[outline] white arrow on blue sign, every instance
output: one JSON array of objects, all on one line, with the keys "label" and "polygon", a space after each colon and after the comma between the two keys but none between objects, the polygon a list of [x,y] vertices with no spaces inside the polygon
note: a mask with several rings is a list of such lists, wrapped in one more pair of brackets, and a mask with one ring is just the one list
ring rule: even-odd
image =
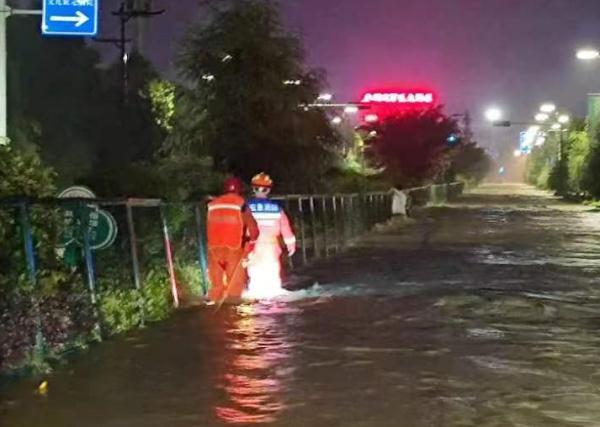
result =
[{"label": "white arrow on blue sign", "polygon": [[43,10],[42,33],[45,35],[68,36],[95,36],[98,32],[98,20],[99,0],[44,0],[43,5]]}]

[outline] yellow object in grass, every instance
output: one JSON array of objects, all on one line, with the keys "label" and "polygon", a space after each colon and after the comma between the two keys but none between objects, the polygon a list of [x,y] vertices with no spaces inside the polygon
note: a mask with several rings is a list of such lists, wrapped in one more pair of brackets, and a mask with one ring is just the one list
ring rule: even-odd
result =
[{"label": "yellow object in grass", "polygon": [[47,381],[43,381],[38,387],[38,393],[42,395],[43,395],[47,394],[48,390],[48,383]]}]

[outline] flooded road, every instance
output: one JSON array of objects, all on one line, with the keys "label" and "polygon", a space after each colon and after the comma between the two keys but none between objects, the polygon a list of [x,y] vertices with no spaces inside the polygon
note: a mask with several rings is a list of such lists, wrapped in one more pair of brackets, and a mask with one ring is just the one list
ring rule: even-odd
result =
[{"label": "flooded road", "polygon": [[293,293],[277,301],[223,308],[220,312],[196,309],[178,314],[173,320],[98,346],[56,370],[50,378],[47,396],[35,396],[33,381],[23,381],[8,388],[0,398],[0,426],[173,427],[240,425],[373,427],[378,426],[497,426],[600,426],[600,214],[580,206],[564,204],[526,186],[483,186],[451,206],[420,211],[412,224],[374,234],[346,254],[309,272],[319,284]]}]

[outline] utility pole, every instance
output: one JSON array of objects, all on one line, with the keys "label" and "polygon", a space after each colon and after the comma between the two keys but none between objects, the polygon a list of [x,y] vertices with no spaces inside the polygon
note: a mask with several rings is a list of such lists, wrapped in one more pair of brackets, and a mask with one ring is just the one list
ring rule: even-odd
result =
[{"label": "utility pole", "polygon": [[7,82],[7,20],[10,15],[42,15],[42,10],[13,9],[6,4],[6,0],[0,0],[0,145],[9,145],[7,126],[8,103]]},{"label": "utility pole", "polygon": [[121,92],[123,104],[126,103],[128,91],[129,77],[128,64],[129,56],[128,58],[127,45],[132,41],[127,36],[127,25],[131,19],[138,18],[150,18],[165,13],[164,9],[155,11],[149,10],[136,9],[134,5],[122,1],[118,10],[112,11],[111,14],[119,18],[120,26],[120,32],[119,37],[113,38],[95,38],[94,40],[101,43],[112,43],[119,49],[120,55],[119,57],[121,69]]}]

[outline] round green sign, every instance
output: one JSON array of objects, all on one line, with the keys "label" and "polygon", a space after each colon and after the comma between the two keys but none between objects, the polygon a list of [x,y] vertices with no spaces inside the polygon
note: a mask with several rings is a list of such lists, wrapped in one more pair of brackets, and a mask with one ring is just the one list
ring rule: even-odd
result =
[{"label": "round green sign", "polygon": [[[88,236],[91,249],[96,251],[108,248],[115,242],[118,234],[118,227],[115,219],[109,212],[102,210],[95,204],[80,204],[76,206],[63,206],[63,226],[57,244],[58,249],[67,263],[73,265],[77,264],[84,243],[86,231]],[[67,199],[72,198],[96,198],[95,194],[86,187],[76,186],[65,189],[60,193],[59,198]]]},{"label": "round green sign", "polygon": [[90,216],[90,245],[93,250],[101,250],[110,247],[116,240],[118,233],[117,223],[114,217],[109,213],[103,210],[99,210]]}]

